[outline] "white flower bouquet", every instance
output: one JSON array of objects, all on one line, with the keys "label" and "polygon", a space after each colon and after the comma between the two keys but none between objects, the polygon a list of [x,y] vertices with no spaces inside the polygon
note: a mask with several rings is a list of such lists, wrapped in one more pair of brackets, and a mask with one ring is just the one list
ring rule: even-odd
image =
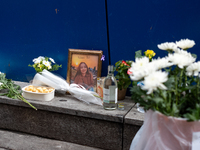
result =
[{"label": "white flower bouquet", "polygon": [[88,104],[96,104],[102,106],[102,102],[97,93],[95,92],[86,90],[84,87],[77,84],[70,84],[66,82],[66,80],[50,72],[45,69],[42,72],[38,73],[34,76],[32,84],[35,85],[42,86],[40,85],[45,85],[51,87],[52,87],[58,91],[68,92],[74,97]]},{"label": "white flower bouquet", "polygon": [[[143,106],[145,110],[150,110],[157,111],[167,116],[171,116],[176,117],[185,118],[189,121],[193,121],[200,120],[200,79],[199,81],[200,73],[200,61],[196,62],[196,55],[188,52],[187,49],[192,48],[195,44],[194,40],[184,39],[177,42],[168,42],[157,45],[159,49],[164,50],[168,52],[167,56],[163,58],[159,58],[150,60],[148,57],[144,56],[145,57],[136,58],[135,62],[133,62],[128,72],[130,76],[131,80],[133,80],[133,85],[131,88],[132,96],[133,100],[141,105],[139,106]],[[137,86],[138,82],[142,83],[142,86]]]},{"label": "white flower bouquet", "polygon": [[[53,71],[57,70],[61,67],[63,66],[61,65],[59,65],[55,63],[54,59],[46,57],[40,56],[38,58],[34,58],[33,60],[34,64],[32,65],[28,64],[30,65],[27,66],[32,67],[37,71],[35,72],[41,72],[45,69],[49,71]],[[52,65],[53,64],[55,65]]]}]

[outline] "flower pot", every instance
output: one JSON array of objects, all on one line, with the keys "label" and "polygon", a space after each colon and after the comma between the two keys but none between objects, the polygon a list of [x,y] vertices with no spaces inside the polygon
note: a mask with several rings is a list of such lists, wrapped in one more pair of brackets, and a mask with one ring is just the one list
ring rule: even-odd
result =
[{"label": "flower pot", "polygon": [[118,100],[124,100],[126,95],[127,88],[125,89],[119,90],[118,88]]},{"label": "flower pot", "polygon": [[166,116],[156,111],[154,111],[150,110],[145,113],[145,117],[144,124],[135,137],[132,142],[130,150],[134,149],[135,150],[163,150],[167,149],[174,150],[191,150],[192,148],[192,143],[193,133],[196,132],[200,132],[200,121],[191,122],[187,122],[187,120],[185,119]]}]

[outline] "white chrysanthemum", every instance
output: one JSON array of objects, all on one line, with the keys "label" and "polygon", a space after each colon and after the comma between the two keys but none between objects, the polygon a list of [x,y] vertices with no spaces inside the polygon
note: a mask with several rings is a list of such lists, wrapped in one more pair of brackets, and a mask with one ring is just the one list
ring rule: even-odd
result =
[{"label": "white chrysanthemum", "polygon": [[137,81],[142,79],[146,74],[145,72],[137,72],[139,73],[130,74],[130,79],[134,81]]},{"label": "white chrysanthemum", "polygon": [[143,57],[141,58],[136,58],[135,62],[133,62],[130,69],[128,70],[133,73],[131,75],[130,73],[130,78],[135,81],[142,79],[143,77],[147,75],[147,71],[148,67],[147,66],[149,63],[149,58],[147,57]]},{"label": "white chrysanthemum", "polygon": [[35,64],[39,63],[43,60],[44,60],[46,59],[42,56],[38,56],[40,57],[33,59],[33,61]]},{"label": "white chrysanthemum", "polygon": [[154,63],[150,62],[148,65],[147,63],[146,70],[147,75],[149,75],[149,74],[158,70],[158,69],[157,65],[156,67]]},{"label": "white chrysanthemum", "polygon": [[131,66],[133,70],[134,68],[134,72],[135,71],[145,68],[146,66],[149,62],[149,58],[147,57],[143,57],[141,58],[137,58],[136,57],[135,62],[133,62]]},{"label": "white chrysanthemum", "polygon": [[54,59],[50,58],[49,58],[51,62],[55,63]]},{"label": "white chrysanthemum", "polygon": [[190,65],[186,68],[186,72],[187,76],[193,76],[191,75],[198,76],[199,75],[200,69],[200,62],[196,62]]},{"label": "white chrysanthemum", "polygon": [[173,63],[169,62],[169,61],[168,57],[160,58],[159,56],[157,59],[153,59],[151,63],[153,63],[154,67],[156,67],[156,70],[158,70],[169,67],[173,65]]},{"label": "white chrysanthemum", "polygon": [[131,79],[132,80],[137,81],[142,79],[149,74],[155,71],[156,71],[157,68],[155,67],[153,63],[149,63],[144,66],[140,68],[142,69],[138,70],[134,70],[136,71],[131,70],[133,71],[132,74],[129,74]]},{"label": "white chrysanthemum", "polygon": [[144,78],[144,86],[140,87],[144,90],[147,90],[147,94],[151,94],[154,90],[157,90],[157,88],[164,90],[167,90],[167,88],[163,83],[167,81],[168,80],[168,76],[167,72],[157,71],[155,72],[153,72]]},{"label": "white chrysanthemum", "polygon": [[176,45],[181,48],[185,50],[189,49],[187,48],[192,48],[195,44],[196,43],[192,40],[186,39],[181,39],[180,41],[176,41]]},{"label": "white chrysanthemum", "polygon": [[192,55],[186,51],[182,50],[179,51],[173,54],[170,54],[168,55],[169,61],[173,63],[174,65],[178,65],[179,68],[183,68],[184,66],[188,66],[194,62],[195,62],[196,58],[192,57]]},{"label": "white chrysanthemum", "polygon": [[157,45],[159,49],[164,50],[169,50],[174,51],[174,50],[177,46],[175,43],[171,42],[167,42]]},{"label": "white chrysanthemum", "polygon": [[181,49],[177,47],[173,49],[175,50],[174,51],[175,53],[179,53],[182,49]]}]

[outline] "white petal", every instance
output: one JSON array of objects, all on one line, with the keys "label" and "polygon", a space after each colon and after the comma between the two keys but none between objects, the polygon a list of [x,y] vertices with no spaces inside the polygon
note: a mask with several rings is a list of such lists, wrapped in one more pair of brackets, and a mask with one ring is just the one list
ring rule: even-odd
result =
[{"label": "white petal", "polygon": [[160,83],[159,88],[163,90],[167,90],[167,87],[163,84],[161,84]]},{"label": "white petal", "polygon": [[176,45],[181,48],[185,50],[189,48],[192,48],[195,44],[196,43],[192,40],[186,39],[181,39],[180,41],[176,41]]},{"label": "white petal", "polygon": [[49,58],[51,62],[55,63],[54,59],[50,58]]},{"label": "white petal", "polygon": [[152,93],[153,91],[153,89],[149,89],[147,93],[148,95]]},{"label": "white petal", "polygon": [[177,47],[175,43],[171,42],[164,42],[166,43],[159,44],[157,45],[159,49],[164,50],[171,50],[172,51]]}]

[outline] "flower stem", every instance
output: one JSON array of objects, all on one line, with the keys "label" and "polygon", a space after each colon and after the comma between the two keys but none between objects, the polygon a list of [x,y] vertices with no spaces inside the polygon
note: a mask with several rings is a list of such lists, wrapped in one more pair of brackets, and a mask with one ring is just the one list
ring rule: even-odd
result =
[{"label": "flower stem", "polygon": [[168,92],[169,98],[168,96],[169,101],[169,105],[168,110],[171,110],[172,106],[171,101],[171,92]]},{"label": "flower stem", "polygon": [[34,109],[37,110],[37,108],[35,107],[26,100],[20,93],[16,91],[11,89],[7,84],[3,84],[3,86],[10,90],[12,90],[13,94],[14,92],[16,96],[19,100],[21,100],[26,103]]},{"label": "flower stem", "polygon": [[199,77],[197,77],[197,94],[196,92],[197,95],[196,96],[199,103]]},{"label": "flower stem", "polygon": [[18,96],[17,94],[17,98],[21,100],[26,103],[34,109],[37,110],[37,108],[35,107],[27,101],[24,97],[19,94]]},{"label": "flower stem", "polygon": [[187,75],[185,75],[185,87],[187,84]]},{"label": "flower stem", "polygon": [[175,76],[175,95],[176,105],[178,102],[178,82],[176,74]]},{"label": "flower stem", "polygon": [[181,72],[179,80],[180,78],[179,82],[180,81],[179,83],[180,87],[184,85],[182,85],[182,80],[184,69],[181,69]]}]

